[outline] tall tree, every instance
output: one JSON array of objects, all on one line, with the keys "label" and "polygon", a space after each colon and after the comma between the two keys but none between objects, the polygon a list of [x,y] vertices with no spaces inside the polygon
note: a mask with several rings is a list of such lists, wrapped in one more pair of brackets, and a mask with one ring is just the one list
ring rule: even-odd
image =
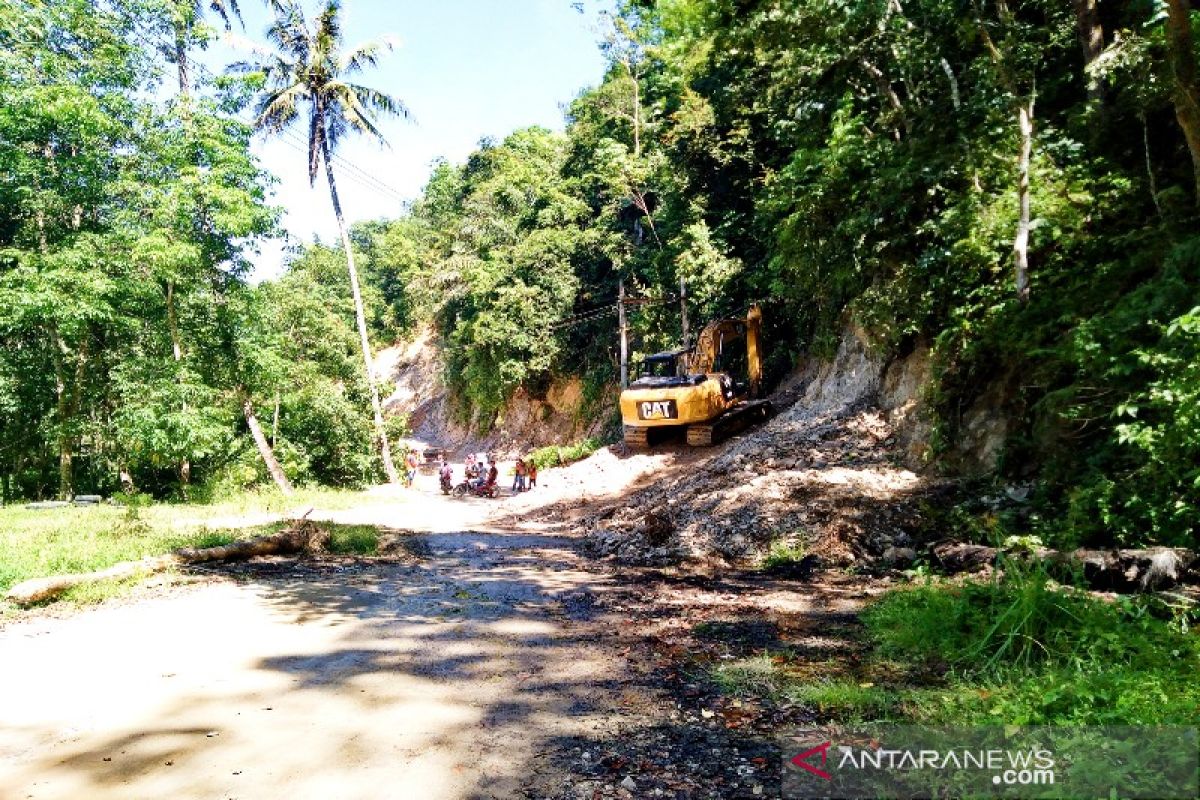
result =
[{"label": "tall tree", "polygon": [[382,53],[391,50],[391,43],[384,37],[344,50],[340,0],[328,0],[311,25],[299,4],[288,0],[272,0],[274,20],[267,30],[267,38],[276,50],[268,60],[259,63],[233,65],[238,70],[260,72],[265,78],[265,86],[256,108],[256,125],[270,134],[279,134],[303,116],[308,124],[308,162],[310,183],[314,183],[323,162],[347,265],[367,381],[369,386],[376,436],[387,479],[394,484],[398,479],[387,437],[378,390],[373,379],[372,359],[358,274],[353,251],[340,202],[331,160],[333,152],[347,133],[359,132],[387,144],[377,125],[377,115],[411,117],[404,103],[382,92],[347,80],[366,68],[375,66]]},{"label": "tall tree", "polygon": [[[175,63],[177,69],[178,103],[187,137],[194,137],[192,106],[193,81],[190,64],[190,49],[198,40],[197,32],[204,19],[204,0],[169,0],[165,10],[172,37],[170,45],[163,48],[168,58]],[[185,352],[178,317],[178,289],[175,275],[168,275],[164,284],[164,298],[167,322],[178,379],[182,381]],[[276,483],[284,494],[291,494],[292,488],[285,478],[270,447],[264,438],[256,435],[255,440],[263,460]],[[226,31],[231,30],[234,18],[242,22],[241,11],[237,0],[209,0],[209,8],[222,23]],[[178,461],[178,472],[182,495],[187,496],[192,470],[190,458],[186,454]],[[251,403],[248,399],[242,406],[247,425],[252,432],[261,429]],[[205,229],[207,222],[202,206],[196,206],[195,218],[182,220],[185,226]],[[181,408],[183,417],[188,417],[189,409],[185,399]]]},{"label": "tall tree", "polygon": [[1192,32],[1192,10],[1190,0],[1167,0],[1166,36],[1173,97],[1177,120],[1184,134],[1193,165],[1195,200],[1200,205],[1200,79],[1198,75],[1194,40]]},{"label": "tall tree", "polygon": [[[195,39],[197,26],[204,20],[204,0],[169,0],[167,7],[173,40],[167,49],[167,56],[176,64],[179,95],[186,97],[190,94],[192,87],[189,50]],[[221,20],[227,32],[232,29],[232,22],[235,17],[241,23],[241,11],[237,0],[210,0],[209,9]]]}]

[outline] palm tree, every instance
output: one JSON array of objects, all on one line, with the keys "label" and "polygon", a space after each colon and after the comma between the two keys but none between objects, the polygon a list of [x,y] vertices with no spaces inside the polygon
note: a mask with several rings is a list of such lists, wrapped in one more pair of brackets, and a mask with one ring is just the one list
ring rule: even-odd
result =
[{"label": "palm tree", "polygon": [[261,73],[266,80],[256,107],[256,127],[270,134],[279,134],[303,116],[308,125],[308,165],[310,184],[314,184],[320,167],[323,163],[347,263],[368,386],[372,404],[376,437],[389,483],[398,481],[385,429],[378,391],[372,376],[371,352],[354,256],[339,199],[331,161],[332,154],[345,135],[358,131],[386,144],[376,124],[377,115],[397,116],[407,119],[411,116],[402,102],[381,92],[346,79],[376,65],[381,54],[393,47],[386,37],[343,51],[340,0],[328,0],[311,26],[296,0],[270,0],[275,19],[266,34],[275,51],[258,64],[234,64],[232,69]]},{"label": "palm tree", "polygon": [[[191,86],[188,51],[196,25],[204,18],[204,0],[175,0],[167,7],[174,35],[173,50],[166,55],[177,64],[179,95],[186,98],[190,95]],[[222,22],[226,31],[232,30],[232,18],[242,22],[241,11],[237,0],[210,0],[209,7]]]}]

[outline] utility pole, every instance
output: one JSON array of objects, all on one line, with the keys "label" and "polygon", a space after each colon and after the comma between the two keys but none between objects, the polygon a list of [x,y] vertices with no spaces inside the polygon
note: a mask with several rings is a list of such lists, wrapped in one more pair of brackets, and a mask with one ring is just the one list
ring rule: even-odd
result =
[{"label": "utility pole", "polygon": [[687,291],[685,278],[680,277],[680,295],[681,327],[682,331],[681,344],[682,348],[686,349],[689,345],[689,331],[687,307]]},{"label": "utility pole", "polygon": [[622,279],[619,283],[618,308],[618,315],[620,338],[620,385],[622,390],[628,389],[628,334],[626,320],[625,297],[624,283]]}]

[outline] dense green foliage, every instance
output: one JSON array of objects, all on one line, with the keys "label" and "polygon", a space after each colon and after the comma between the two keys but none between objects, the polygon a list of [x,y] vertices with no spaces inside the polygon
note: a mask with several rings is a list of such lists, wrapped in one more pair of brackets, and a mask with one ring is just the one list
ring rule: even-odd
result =
[{"label": "dense green foliage", "polygon": [[[677,286],[687,279],[693,322],[763,304],[769,331],[769,376],[780,377],[804,354],[829,355],[849,323],[859,324],[888,355],[930,344],[934,360],[934,459],[955,452],[968,412],[979,402],[1009,424],[1000,476],[1035,482],[1037,511],[1001,533],[1036,533],[1049,543],[1196,543],[1200,513],[1197,371],[1200,358],[1200,241],[1197,232],[1196,16],[1184,0],[1060,3],[1047,0],[628,0],[601,21],[607,72],[569,105],[565,133],[529,128],[483,144],[464,164],[437,164],[422,194],[402,218],[357,225],[349,234],[364,280],[366,322],[379,340],[434,326],[444,346],[446,375],[464,416],[486,429],[518,387],[537,396],[559,374],[601,387],[616,375],[612,310],[619,283],[649,301],[630,314],[635,351],[650,352],[678,341]],[[297,479],[351,484],[377,476],[364,379],[354,367],[354,321],[341,272],[344,254],[318,244],[307,248],[277,285],[246,286],[246,246],[274,224],[243,128],[231,115],[256,87],[237,80],[197,81],[166,102],[153,91],[209,30],[194,2],[148,2],[112,11],[84,0],[0,1],[0,422],[0,466],[5,498],[115,486],[121,471],[160,494],[193,482],[225,487],[263,476],[245,431],[245,399],[265,418],[286,470]]]},{"label": "dense green foliage", "polygon": [[[255,408],[292,479],[349,485],[375,479],[365,381],[353,366],[356,343],[348,288],[330,278],[332,267],[308,256],[278,283],[255,288],[246,283],[254,240],[274,231],[277,211],[264,202],[269,179],[249,153],[250,130],[235,118],[251,86],[230,79],[185,80],[179,61],[208,34],[195,2],[109,5],[79,0],[42,3],[2,0],[0,12],[0,496],[4,500],[125,489],[202,498],[263,479],[266,471],[246,429]],[[162,85],[179,71],[179,88]]]},{"label": "dense green foliage", "polygon": [[[885,353],[902,354],[923,341],[934,349],[935,458],[955,451],[965,414],[981,398],[1011,431],[1000,473],[1021,480],[1038,479],[1039,534],[1049,541],[1195,543],[1200,515],[1195,382],[1200,260],[1193,161],[1182,126],[1188,77],[1166,7],[1179,1],[1131,0],[1099,6],[1030,0],[1020,2],[780,0],[630,0],[606,24],[602,46],[610,65],[603,82],[570,105],[566,136],[529,129],[482,148],[462,166],[441,165],[408,217],[371,227],[376,274],[385,278],[394,318],[401,327],[433,322],[447,344],[447,375],[464,406],[484,428],[518,385],[536,393],[556,374],[613,376],[615,339],[610,308],[622,278],[629,291],[657,301],[632,313],[635,348],[645,353],[678,341],[675,287],[686,277],[695,321],[764,304],[770,341],[768,373],[779,378],[801,354],[829,355],[850,322],[861,325]],[[1027,244],[1021,244],[1023,197],[1029,205]],[[1027,193],[1020,182],[1025,145],[1029,148]]]}]

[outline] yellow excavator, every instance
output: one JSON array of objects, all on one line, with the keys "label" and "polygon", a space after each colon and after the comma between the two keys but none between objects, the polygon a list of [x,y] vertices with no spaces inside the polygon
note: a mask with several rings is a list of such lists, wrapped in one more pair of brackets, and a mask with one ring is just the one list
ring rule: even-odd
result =
[{"label": "yellow excavator", "polygon": [[761,336],[762,311],[755,304],[744,319],[722,319],[711,322],[702,329],[693,347],[662,352],[645,357],[638,376],[620,395],[624,442],[631,447],[647,447],[655,439],[685,427],[687,445],[708,446],[748,426],[769,418],[773,412],[770,402],[759,397],[762,391]]}]

